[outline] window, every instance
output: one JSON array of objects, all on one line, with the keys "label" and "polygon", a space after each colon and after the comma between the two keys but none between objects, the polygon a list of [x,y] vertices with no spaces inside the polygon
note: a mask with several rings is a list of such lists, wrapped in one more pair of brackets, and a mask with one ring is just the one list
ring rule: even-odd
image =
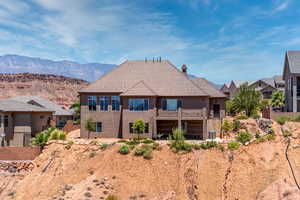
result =
[{"label": "window", "polygon": [[115,111],[119,111],[120,109],[120,97],[118,96],[112,96],[112,110]]},{"label": "window", "polygon": [[100,110],[103,111],[108,111],[109,97],[107,96],[100,96]]},{"label": "window", "polygon": [[[129,133],[134,133],[133,124],[135,123],[129,123]],[[149,123],[145,123],[145,132],[143,133],[149,133]]]},{"label": "window", "polygon": [[149,108],[149,99],[129,99],[129,110],[134,111],[147,111]]},{"label": "window", "polygon": [[2,126],[2,115],[0,115],[0,129]]},{"label": "window", "polygon": [[88,102],[89,110],[92,111],[96,111],[96,100],[97,102],[96,98],[98,97],[94,96],[88,96]]},{"label": "window", "polygon": [[177,99],[164,99],[163,98],[162,103],[163,110],[170,111],[177,111],[178,108],[182,106],[182,101]]},{"label": "window", "polygon": [[44,119],[44,115],[43,117],[41,114],[40,119]]},{"label": "window", "polygon": [[4,127],[8,127],[9,124],[8,115],[5,115],[4,118]]},{"label": "window", "polygon": [[102,124],[102,122],[96,122],[96,129],[95,127],[96,132],[102,132],[102,127],[103,129]]},{"label": "window", "polygon": [[216,118],[220,118],[220,105],[218,104],[214,104],[213,107],[213,117]]}]

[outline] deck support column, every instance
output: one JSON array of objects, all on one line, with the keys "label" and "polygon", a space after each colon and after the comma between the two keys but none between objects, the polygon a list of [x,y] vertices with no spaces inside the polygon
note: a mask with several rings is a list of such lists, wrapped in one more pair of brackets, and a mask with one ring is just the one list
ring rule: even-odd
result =
[{"label": "deck support column", "polygon": [[292,82],[293,86],[293,89],[292,87],[293,91],[293,98],[292,96],[293,102],[293,112],[297,112],[297,85],[293,83]]}]

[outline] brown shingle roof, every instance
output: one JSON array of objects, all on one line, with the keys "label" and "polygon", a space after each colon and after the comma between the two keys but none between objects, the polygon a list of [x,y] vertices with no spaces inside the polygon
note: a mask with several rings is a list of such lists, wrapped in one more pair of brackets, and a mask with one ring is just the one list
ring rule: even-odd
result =
[{"label": "brown shingle roof", "polygon": [[208,94],[194,84],[185,74],[181,72],[173,65],[167,60],[163,60],[160,62],[147,61],[147,62],[140,60],[131,60],[123,63],[96,81],[80,91],[80,93],[103,93],[107,92],[112,93],[117,93],[130,92],[127,90],[133,87],[139,82],[143,81],[143,84],[138,85],[139,88],[134,88],[135,92],[142,94],[142,87],[147,90],[143,91],[148,94],[149,88],[153,91],[159,96],[208,96]]},{"label": "brown shingle roof", "polygon": [[226,97],[226,95],[219,90],[214,87],[211,83],[204,78],[190,78],[193,82],[195,84],[205,92],[211,97]]},{"label": "brown shingle roof", "polygon": [[121,96],[157,96],[157,94],[148,86],[143,82],[145,81],[141,81],[139,82],[131,88],[121,94]]}]

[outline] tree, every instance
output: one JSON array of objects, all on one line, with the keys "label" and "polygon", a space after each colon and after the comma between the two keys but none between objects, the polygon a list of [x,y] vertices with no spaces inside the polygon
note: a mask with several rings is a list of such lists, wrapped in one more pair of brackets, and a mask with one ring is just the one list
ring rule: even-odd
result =
[{"label": "tree", "polygon": [[244,84],[242,85],[241,85],[234,97],[233,102],[233,108],[238,112],[242,112],[244,111],[247,116],[252,116],[250,115],[255,114],[258,109],[260,104],[261,96],[259,92],[255,90],[255,88],[251,86],[248,86],[248,84]]},{"label": "tree", "polygon": [[134,131],[134,133],[137,133],[138,134],[138,138],[140,133],[141,134],[145,132],[145,124],[143,120],[135,120],[133,125],[132,127]]},{"label": "tree", "polygon": [[73,109],[76,115],[76,116],[80,118],[80,108],[81,110],[80,105],[80,100],[76,100],[76,102],[70,106],[70,109]]},{"label": "tree", "polygon": [[85,121],[85,128],[88,132],[88,140],[90,137],[90,132],[92,132],[96,131],[96,124],[91,118]]},{"label": "tree", "polygon": [[235,114],[235,111],[233,105],[233,101],[231,100],[227,100],[226,103],[226,110],[227,114],[231,115]]},{"label": "tree", "polygon": [[277,107],[282,108],[284,105],[285,98],[284,96],[284,92],[282,91],[277,90],[279,91],[275,91],[272,93],[271,104],[273,107]]}]

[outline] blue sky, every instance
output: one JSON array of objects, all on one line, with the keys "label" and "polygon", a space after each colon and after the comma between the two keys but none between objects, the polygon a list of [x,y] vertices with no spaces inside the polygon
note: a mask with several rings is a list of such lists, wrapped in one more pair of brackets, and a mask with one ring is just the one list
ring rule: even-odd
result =
[{"label": "blue sky", "polygon": [[119,0],[0,0],[0,55],[9,54],[15,54],[60,60],[65,59],[72,60],[82,63],[90,62],[113,63],[118,64],[127,59],[141,59],[161,56],[164,59],[169,59],[179,67],[184,63],[188,65],[188,70],[192,73],[218,83],[223,83],[233,79],[238,80],[253,80],[282,73],[285,50],[300,50],[300,0],[137,0],[133,1]]}]

